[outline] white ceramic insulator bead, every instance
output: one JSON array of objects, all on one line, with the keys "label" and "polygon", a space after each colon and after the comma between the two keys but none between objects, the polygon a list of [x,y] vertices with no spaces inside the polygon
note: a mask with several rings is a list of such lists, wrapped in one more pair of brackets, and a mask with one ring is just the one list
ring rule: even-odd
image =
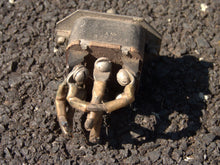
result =
[{"label": "white ceramic insulator bead", "polygon": [[119,72],[118,71],[116,78],[117,76],[117,79],[118,83],[122,86],[126,86],[127,85],[131,82],[128,72],[124,69],[120,69]]},{"label": "white ceramic insulator bead", "polygon": [[104,57],[100,58],[96,61],[95,66],[99,71],[104,72],[110,72],[111,70],[111,65],[112,67],[111,61]]}]

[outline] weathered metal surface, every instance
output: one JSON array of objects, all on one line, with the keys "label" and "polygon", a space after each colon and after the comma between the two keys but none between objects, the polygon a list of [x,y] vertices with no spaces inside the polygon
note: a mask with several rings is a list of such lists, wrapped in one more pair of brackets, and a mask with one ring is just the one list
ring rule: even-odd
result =
[{"label": "weathered metal surface", "polygon": [[57,23],[56,33],[58,40],[61,38],[65,38],[68,42],[67,51],[75,50],[86,50],[92,54],[95,58],[103,57],[107,57],[114,63],[118,64],[122,64],[121,56],[122,57],[126,55],[133,58],[136,58],[142,61],[144,57],[148,58],[149,54],[144,56],[144,51],[146,46],[150,49],[154,50],[155,53],[157,53],[160,47],[161,35],[155,30],[142,18],[136,17],[124,16],[113,14],[102,13],[80,10],[78,10],[69,16],[65,18]]},{"label": "weathered metal surface", "polygon": [[[148,24],[142,18],[136,17],[123,16],[114,14],[100,13],[95,12],[78,10],[69,16],[58,22],[56,30],[57,40],[59,44],[67,42],[66,53],[67,65],[71,71],[58,90],[56,100],[56,104],[58,119],[61,127],[64,133],[68,134],[68,124],[66,121],[66,114],[65,110],[67,101],[71,107],[88,113],[87,118],[84,125],[86,130],[90,131],[89,141],[93,143],[98,143],[100,136],[100,131],[102,120],[102,116],[103,112],[110,113],[121,108],[125,107],[130,104],[135,100],[135,92],[137,88],[141,73],[143,63],[153,55],[154,56],[158,54],[160,46],[160,35]],[[82,94],[86,92],[88,96],[91,96],[91,102],[86,102]],[[107,99],[107,101],[103,102],[104,95]],[[108,93],[106,90],[108,87]],[[122,90],[123,92],[119,94]]]}]

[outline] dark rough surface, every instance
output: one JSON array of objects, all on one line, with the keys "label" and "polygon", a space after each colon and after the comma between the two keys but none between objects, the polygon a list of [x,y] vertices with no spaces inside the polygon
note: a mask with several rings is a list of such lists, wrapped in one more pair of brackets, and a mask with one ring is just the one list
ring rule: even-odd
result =
[{"label": "dark rough surface", "polygon": [[[59,0],[41,0],[35,1],[27,0],[17,0],[14,4],[1,0],[0,5],[0,108],[0,164],[82,164],[116,164],[123,163],[136,164],[220,164],[220,44],[220,2],[216,0],[206,0],[202,1],[182,0],[159,1],[151,0],[145,1],[107,0],[103,1],[95,0],[79,0],[75,1]],[[120,14],[138,16],[142,16],[158,31],[163,35],[160,55],[162,57],[144,67],[141,85],[139,94],[133,107],[129,107],[105,116],[102,131],[102,144],[94,145],[87,144],[86,138],[81,126],[82,113],[76,113],[73,125],[74,137],[66,137],[62,134],[57,122],[54,99],[58,85],[63,80],[65,65],[64,50],[55,44],[55,23],[77,9],[86,9],[105,12],[112,7]],[[201,11],[200,3],[205,3],[208,7],[205,11]]]}]

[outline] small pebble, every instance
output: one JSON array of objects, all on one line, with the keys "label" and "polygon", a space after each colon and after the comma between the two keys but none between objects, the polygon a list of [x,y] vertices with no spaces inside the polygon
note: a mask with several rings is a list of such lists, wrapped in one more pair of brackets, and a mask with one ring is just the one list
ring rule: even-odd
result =
[{"label": "small pebble", "polygon": [[209,96],[208,95],[204,95],[204,99],[207,101],[209,98]]},{"label": "small pebble", "polygon": [[65,40],[65,38],[63,37],[58,37],[57,42],[59,44],[63,44]]},{"label": "small pebble", "polygon": [[[194,52],[199,55],[200,54],[198,50],[195,50]],[[203,59],[203,58],[202,57],[202,59]]]},{"label": "small pebble", "polygon": [[53,52],[54,50],[54,53],[58,52],[58,50],[55,46]]},{"label": "small pebble", "polygon": [[184,160],[184,161],[188,161],[187,162],[192,160],[195,159],[191,156],[187,156]]},{"label": "small pebble", "polygon": [[159,158],[161,154],[161,152],[159,151],[151,151],[153,152],[149,152],[148,155],[150,159],[153,163],[157,161]]},{"label": "small pebble", "polygon": [[201,57],[200,59],[199,57],[199,61],[203,61],[205,59]]},{"label": "small pebble", "polygon": [[203,3],[199,6],[201,7],[201,11],[205,12],[208,7],[205,3]]},{"label": "small pebble", "polygon": [[111,8],[107,10],[107,13],[110,14],[116,14],[116,10],[113,8]]},{"label": "small pebble", "polygon": [[13,0],[9,0],[9,1],[10,4],[14,4],[16,2]]}]

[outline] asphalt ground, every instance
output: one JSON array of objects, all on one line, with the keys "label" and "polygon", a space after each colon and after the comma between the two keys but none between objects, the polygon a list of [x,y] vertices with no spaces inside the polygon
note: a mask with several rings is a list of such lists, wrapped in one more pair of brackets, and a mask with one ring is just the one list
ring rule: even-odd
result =
[{"label": "asphalt ground", "polygon": [[[70,1],[62,0],[26,0],[8,1],[4,0],[0,2],[0,110],[0,164],[116,164],[220,164],[220,56],[220,0],[195,1],[191,0],[172,0],[168,1],[162,0],[139,0],[135,1],[117,0],[90,0],[86,1],[82,0]],[[109,115],[105,113],[101,136],[101,144],[91,145],[87,143],[87,135],[83,130],[82,122],[85,116],[78,111],[74,116],[74,137],[67,137],[62,134],[57,121],[54,100],[57,88],[65,76],[65,60],[64,49],[55,43],[55,23],[78,9],[106,12],[109,8],[114,8],[118,14],[143,17],[149,23],[162,35],[160,58],[144,66],[139,92],[133,105],[124,109],[116,111]]]}]

